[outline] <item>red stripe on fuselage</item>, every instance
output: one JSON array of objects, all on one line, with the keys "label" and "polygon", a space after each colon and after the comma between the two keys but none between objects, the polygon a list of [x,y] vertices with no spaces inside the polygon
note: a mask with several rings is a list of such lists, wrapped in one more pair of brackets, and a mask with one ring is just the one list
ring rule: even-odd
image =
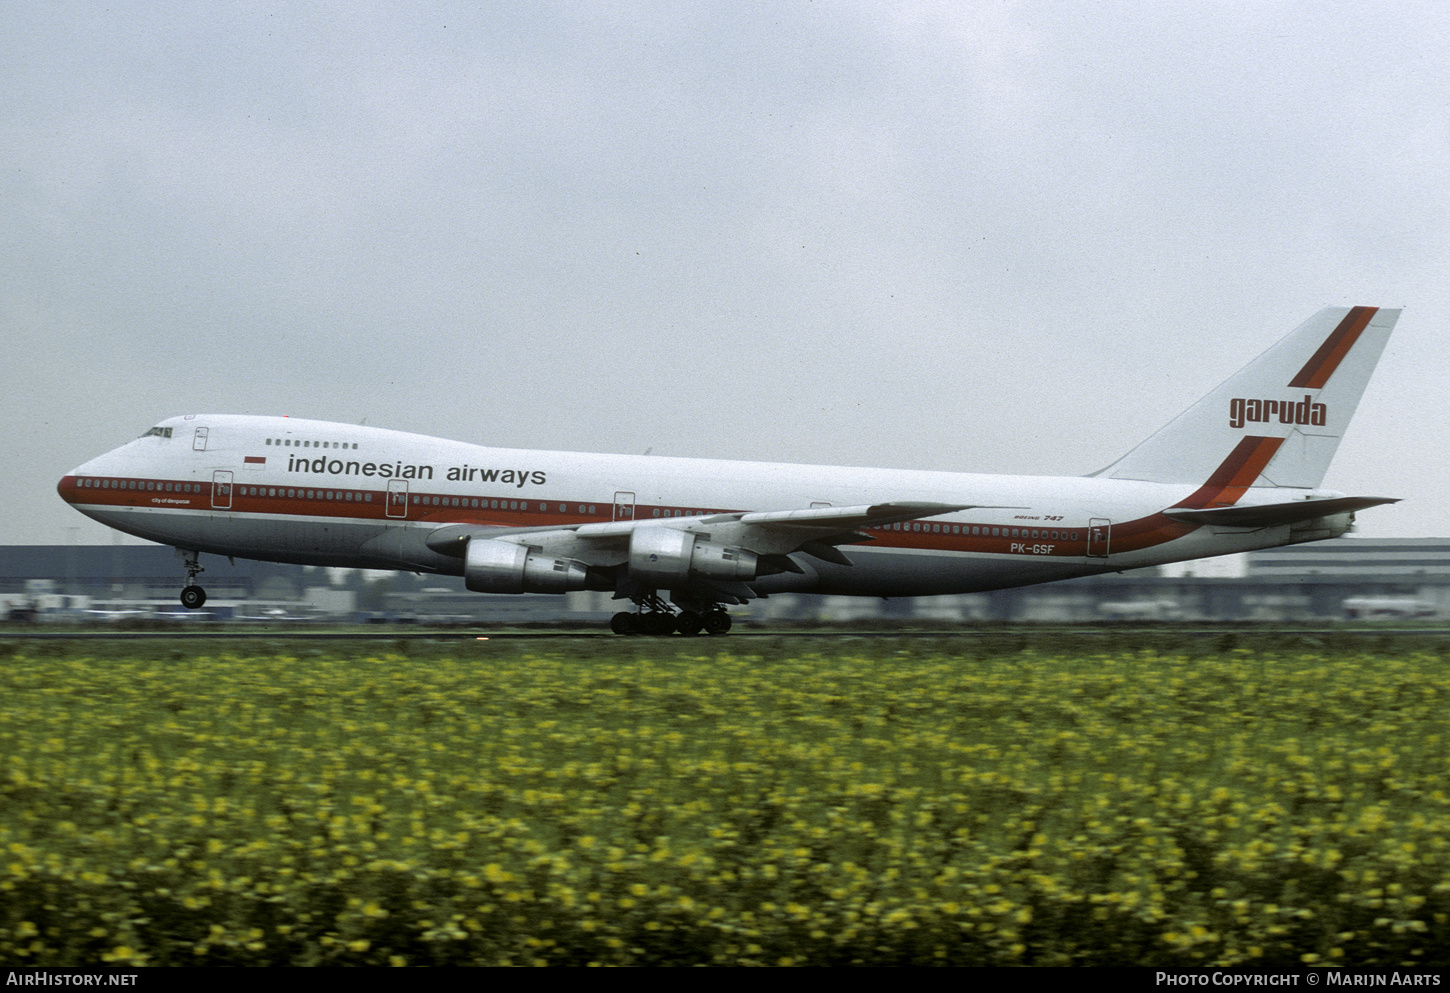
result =
[{"label": "red stripe on fuselage", "polygon": [[[1233,506],[1258,478],[1284,441],[1279,438],[1250,436],[1243,438],[1203,485],[1173,508],[1196,509]],[[1112,524],[1111,552],[1136,551],[1167,542],[1191,533],[1201,526],[1172,520],[1160,512],[1134,521]]]},{"label": "red stripe on fuselage", "polygon": [[[331,517],[335,519],[432,526],[467,524],[492,527],[562,527],[610,520],[613,505],[561,500],[520,500],[409,492],[405,517],[386,517],[386,491],[317,487],[274,487],[249,482],[233,484],[227,508],[212,507],[213,482],[187,482],[192,491],[182,492],[182,481],[151,478],[67,477],[57,487],[66,502],[102,507],[164,509],[202,511],[224,516],[279,519]],[[1023,554],[1080,559],[1086,552],[1086,528],[1059,522],[1055,529],[1039,520],[1012,521],[1008,525],[925,520],[904,522],[893,527],[867,528],[874,547],[986,554]],[[641,522],[663,524],[681,517],[732,512],[637,504],[635,510]],[[453,507],[451,501],[466,502],[517,504],[513,507]],[[974,526],[984,533],[970,534]]]},{"label": "red stripe on fuselage", "polygon": [[1208,481],[1192,495],[1174,506],[1179,508],[1192,509],[1232,506],[1258,478],[1283,443],[1283,438],[1250,436],[1242,439],[1226,459],[1211,475]]}]

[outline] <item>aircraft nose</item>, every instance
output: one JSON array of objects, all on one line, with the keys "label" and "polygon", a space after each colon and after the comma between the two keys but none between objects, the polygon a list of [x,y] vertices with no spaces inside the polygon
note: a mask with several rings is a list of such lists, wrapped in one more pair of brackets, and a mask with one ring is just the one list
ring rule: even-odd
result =
[{"label": "aircraft nose", "polygon": [[57,491],[60,497],[68,503],[74,503],[77,489],[77,481],[80,471],[80,467],[72,470],[61,478],[57,484]]},{"label": "aircraft nose", "polygon": [[97,471],[97,459],[93,459],[73,469],[60,478],[57,484],[57,491],[62,499],[71,504],[85,503],[83,490],[87,488],[86,484],[94,481],[94,477],[104,474]]}]

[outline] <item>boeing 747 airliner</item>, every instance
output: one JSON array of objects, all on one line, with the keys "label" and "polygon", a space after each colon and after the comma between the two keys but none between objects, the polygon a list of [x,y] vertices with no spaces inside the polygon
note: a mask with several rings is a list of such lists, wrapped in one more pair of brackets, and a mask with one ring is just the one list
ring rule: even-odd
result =
[{"label": "boeing 747 airliner", "polygon": [[489,594],[605,590],[636,605],[611,621],[616,633],[723,633],[731,627],[726,607],[780,591],[896,597],[984,591],[1335,537],[1349,530],[1356,510],[1395,501],[1320,490],[1323,478],[1400,311],[1355,306],[1322,310],[1229,380],[1116,462],[1087,477],[1007,476],[501,449],[375,428],[285,417],[195,414],[166,419],[136,439],[75,469],[59,482],[59,495],[79,511],[118,530],[179,549],[188,577],[180,602],[193,610],[204,604],[199,553],[296,563],[462,575],[468,589]]}]

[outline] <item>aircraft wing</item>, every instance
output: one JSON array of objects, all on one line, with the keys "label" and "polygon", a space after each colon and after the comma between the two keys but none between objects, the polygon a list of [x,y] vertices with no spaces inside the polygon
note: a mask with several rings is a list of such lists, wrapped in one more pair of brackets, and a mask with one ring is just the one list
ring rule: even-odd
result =
[{"label": "aircraft wing", "polygon": [[1164,516],[1184,523],[1233,527],[1258,528],[1292,524],[1316,518],[1354,512],[1374,506],[1398,502],[1398,498],[1360,497],[1344,497],[1329,499],[1300,501],[1254,506],[1240,506],[1199,509],[1185,509],[1171,508],[1163,511]]},{"label": "aircraft wing", "polygon": [[776,511],[726,513],[693,518],[676,518],[579,525],[576,532],[582,538],[600,538],[627,534],[639,526],[685,526],[708,530],[727,525],[734,525],[771,530],[800,530],[816,533],[844,532],[863,527],[872,527],[955,512],[980,505],[955,505],[925,502],[890,502],[880,504],[845,507],[825,507]]},{"label": "aircraft wing", "polygon": [[713,541],[745,547],[762,555],[783,555],[800,550],[842,564],[851,564],[838,552],[819,553],[835,545],[871,540],[871,536],[857,532],[859,528],[877,527],[985,506],[926,502],[891,502],[868,505],[728,513],[689,517],[591,523],[558,527],[496,528],[466,524],[443,525],[430,533],[425,543],[436,552],[462,557],[470,538],[496,539],[545,548],[552,552],[597,560],[589,550],[627,547],[632,534],[647,527],[683,530]]},{"label": "aircraft wing", "polygon": [[[504,573],[503,592],[518,592],[516,578],[535,559],[544,573],[574,571],[581,580],[589,570],[626,570],[618,575],[648,587],[694,590],[696,595],[718,602],[741,603],[762,595],[748,584],[755,578],[781,572],[805,573],[807,568],[789,557],[797,552],[844,567],[854,565],[836,546],[873,540],[859,529],[936,516],[980,505],[921,502],[889,502],[869,505],[743,512],[533,528],[502,529],[466,524],[443,525],[427,535],[426,544],[436,552],[466,559],[465,575],[470,589],[493,590],[493,576]],[[469,572],[477,569],[477,586]]]}]

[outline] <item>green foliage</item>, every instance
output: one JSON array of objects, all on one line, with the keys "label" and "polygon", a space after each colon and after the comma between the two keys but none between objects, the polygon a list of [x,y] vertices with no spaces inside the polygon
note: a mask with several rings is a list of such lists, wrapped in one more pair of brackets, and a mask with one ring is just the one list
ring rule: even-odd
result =
[{"label": "green foliage", "polygon": [[44,657],[23,650],[0,662],[0,960],[8,964],[880,964],[1409,965],[1444,968],[1450,958],[1450,821],[1445,720],[1450,681],[1439,655],[1300,651],[1257,654],[1225,643],[1199,655],[1130,651],[1036,654],[1027,642],[962,653],[953,641],[838,641],[828,654],[810,642],[603,641],[482,644],[349,658],[307,647],[260,656]]}]

